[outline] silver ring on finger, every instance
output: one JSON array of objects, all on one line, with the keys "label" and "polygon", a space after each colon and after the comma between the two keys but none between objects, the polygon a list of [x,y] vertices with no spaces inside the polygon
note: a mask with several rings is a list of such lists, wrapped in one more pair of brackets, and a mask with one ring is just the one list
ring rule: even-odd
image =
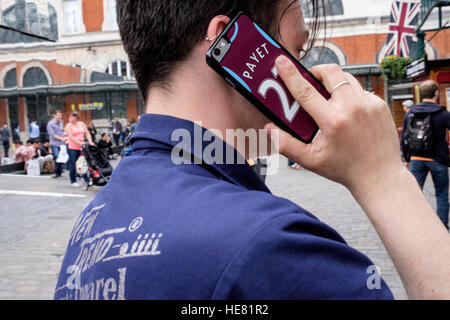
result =
[{"label": "silver ring on finger", "polygon": [[344,81],[338,84],[332,89],[330,93],[332,94],[340,88],[345,85],[350,85],[350,82],[348,81]]}]

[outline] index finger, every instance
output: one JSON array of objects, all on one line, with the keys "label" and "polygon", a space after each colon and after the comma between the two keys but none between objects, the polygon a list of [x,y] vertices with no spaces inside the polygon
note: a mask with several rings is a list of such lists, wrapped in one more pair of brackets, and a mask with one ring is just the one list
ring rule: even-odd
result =
[{"label": "index finger", "polygon": [[319,126],[327,121],[330,112],[325,107],[329,102],[304,78],[290,59],[284,56],[279,56],[276,61],[276,67],[279,74],[282,79],[293,96],[300,104],[311,116],[316,121]]}]

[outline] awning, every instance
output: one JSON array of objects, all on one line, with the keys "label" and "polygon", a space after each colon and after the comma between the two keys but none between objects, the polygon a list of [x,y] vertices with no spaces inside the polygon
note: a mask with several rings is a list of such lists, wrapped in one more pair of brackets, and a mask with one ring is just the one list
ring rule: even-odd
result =
[{"label": "awning", "polygon": [[351,74],[356,77],[371,76],[381,76],[382,74],[382,69],[376,64],[367,64],[363,65],[354,65],[346,66],[342,67],[343,71]]},{"label": "awning", "polygon": [[135,81],[123,81],[121,82],[105,82],[72,84],[60,85],[48,85],[32,87],[22,88],[15,87],[11,88],[0,88],[0,99],[16,96],[26,97],[27,96],[44,95],[53,96],[74,94],[83,93],[81,94],[90,93],[94,93],[110,91],[118,92],[123,91],[139,91],[139,87]]}]

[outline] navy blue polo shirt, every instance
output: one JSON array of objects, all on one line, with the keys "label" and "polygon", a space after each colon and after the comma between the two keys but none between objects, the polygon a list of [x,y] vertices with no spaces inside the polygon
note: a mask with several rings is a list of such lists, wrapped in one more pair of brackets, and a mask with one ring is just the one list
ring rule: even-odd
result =
[{"label": "navy blue polo shirt", "polygon": [[[133,155],[121,160],[108,185],[102,189],[78,219],[71,235],[54,295],[55,299],[119,299],[194,300],[339,299],[393,299],[392,294],[382,279],[377,281],[372,262],[364,255],[348,246],[334,230],[294,203],[272,195],[248,164],[201,163],[202,153],[212,141],[195,145],[195,141],[183,141],[180,133],[189,133],[193,140],[195,134],[206,130],[189,121],[158,115],[145,115],[141,119],[132,139]],[[236,160],[242,160],[233,148],[223,143],[225,152],[231,150]],[[180,159],[198,159],[191,164],[180,163]]]}]

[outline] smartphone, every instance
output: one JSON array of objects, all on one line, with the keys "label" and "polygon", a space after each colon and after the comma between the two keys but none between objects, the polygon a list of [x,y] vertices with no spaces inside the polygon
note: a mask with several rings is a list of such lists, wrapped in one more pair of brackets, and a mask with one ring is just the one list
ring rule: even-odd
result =
[{"label": "smartphone", "polygon": [[232,20],[226,28],[217,38],[207,53],[206,59],[209,66],[213,69],[269,119],[282,129],[305,143],[311,143],[319,130],[318,126],[313,119],[292,96],[283,81],[279,76],[274,62],[280,55],[284,55],[291,59],[305,79],[310,82],[325,99],[329,100],[331,96],[320,82],[296,59],[277,41],[270,36],[259,25],[242,11]]}]

